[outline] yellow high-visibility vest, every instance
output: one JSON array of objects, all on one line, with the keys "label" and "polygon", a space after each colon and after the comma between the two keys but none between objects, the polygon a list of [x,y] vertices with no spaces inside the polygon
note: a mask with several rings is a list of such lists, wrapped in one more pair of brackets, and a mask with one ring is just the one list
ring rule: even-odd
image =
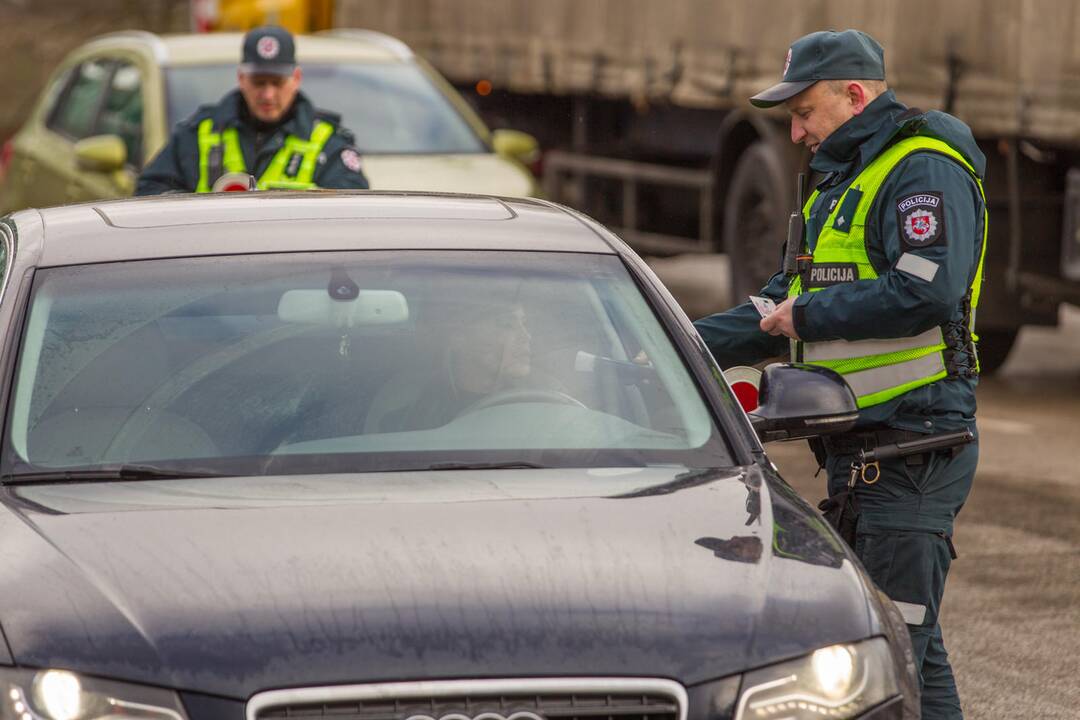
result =
[{"label": "yellow high-visibility vest", "polygon": [[[257,180],[257,189],[309,190],[317,187],[313,180],[319,155],[334,132],[334,126],[324,121],[317,121],[309,139],[305,140],[292,135],[287,136],[282,147],[278,150],[265,170]],[[217,147],[222,146],[221,170],[226,173],[248,173],[243,157],[236,128],[227,128],[220,132],[214,132],[212,118],[206,118],[198,125],[199,175],[196,193],[209,193],[216,178],[210,178],[210,157]],[[299,156],[299,162],[293,161],[294,156]]]},{"label": "yellow high-visibility vest", "polygon": [[[867,216],[882,185],[896,165],[913,153],[929,151],[942,154],[956,161],[970,173],[977,185],[984,204],[983,235],[978,265],[969,290],[970,309],[965,320],[974,339],[975,310],[978,304],[986,249],[988,217],[983,186],[974,169],[966,159],[944,141],[916,135],[897,142],[876,158],[852,181],[822,227],[813,251],[812,265],[818,265],[820,273],[835,269],[833,281],[854,281],[878,278],[867,252],[864,233]],[[832,369],[842,375],[855,393],[859,408],[880,404],[911,390],[945,378],[948,374],[945,356],[946,345],[942,329],[935,327],[916,336],[903,338],[813,342],[791,341],[792,359]],[[792,276],[787,297],[796,297],[803,292],[801,277]],[[806,221],[819,194],[816,190],[802,209]],[[862,193],[853,209],[846,200],[851,193]],[[840,212],[851,215],[838,224]],[[805,291],[814,292],[823,288],[810,287]]]}]

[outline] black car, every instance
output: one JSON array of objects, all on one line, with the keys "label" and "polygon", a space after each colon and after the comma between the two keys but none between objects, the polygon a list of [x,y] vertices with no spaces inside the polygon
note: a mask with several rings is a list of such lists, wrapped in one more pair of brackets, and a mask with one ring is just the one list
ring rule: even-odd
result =
[{"label": "black car", "polygon": [[603,227],[546,201],[443,195],[362,193],[248,194],[211,197],[176,196],[17,212],[0,221],[4,263],[0,323],[4,427],[0,472],[0,716],[5,720],[286,720],[687,720],[917,717],[917,687],[906,626],[838,537],[776,473],[757,438],[794,438],[851,426],[856,411],[850,390],[827,371],[778,364],[765,371],[761,409],[748,418],[680,308],[639,258]]}]

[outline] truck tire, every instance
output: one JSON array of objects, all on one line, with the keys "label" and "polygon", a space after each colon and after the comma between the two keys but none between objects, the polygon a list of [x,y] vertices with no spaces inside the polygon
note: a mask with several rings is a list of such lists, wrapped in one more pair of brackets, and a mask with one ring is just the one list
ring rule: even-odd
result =
[{"label": "truck tire", "polygon": [[732,305],[744,303],[749,295],[756,295],[782,264],[782,249],[786,238],[788,217],[791,211],[784,161],[772,146],[764,141],[756,141],[744,151],[735,165],[724,206],[723,233],[723,249],[728,254],[730,268],[729,301]]},{"label": "truck tire", "polygon": [[1018,336],[1019,328],[996,328],[983,331],[976,331],[979,338],[977,349],[981,375],[991,375],[998,371],[1005,362]]}]

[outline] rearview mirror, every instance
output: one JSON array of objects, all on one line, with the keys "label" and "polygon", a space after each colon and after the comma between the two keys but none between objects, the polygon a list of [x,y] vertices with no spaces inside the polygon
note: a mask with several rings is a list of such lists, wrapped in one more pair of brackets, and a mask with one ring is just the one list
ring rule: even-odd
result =
[{"label": "rearview mirror", "polygon": [[118,135],[99,135],[86,138],[77,142],[74,147],[74,151],[77,165],[80,169],[104,173],[113,172],[122,169],[127,161],[127,149],[123,140]]},{"label": "rearview mirror", "polygon": [[539,144],[535,137],[524,132],[507,129],[494,130],[492,137],[492,146],[497,154],[514,159],[529,167],[539,159]]},{"label": "rearview mirror", "polygon": [[358,290],[356,296],[351,299],[341,300],[332,298],[326,289],[298,289],[286,291],[279,300],[278,315],[283,322],[313,324],[344,329],[359,326],[392,324],[404,322],[410,317],[406,299],[401,292],[389,290]]},{"label": "rearview mirror", "polygon": [[841,376],[830,369],[794,363],[776,363],[765,368],[759,390],[759,407],[747,415],[762,442],[815,437],[819,435],[851,431],[859,414],[855,395]]}]

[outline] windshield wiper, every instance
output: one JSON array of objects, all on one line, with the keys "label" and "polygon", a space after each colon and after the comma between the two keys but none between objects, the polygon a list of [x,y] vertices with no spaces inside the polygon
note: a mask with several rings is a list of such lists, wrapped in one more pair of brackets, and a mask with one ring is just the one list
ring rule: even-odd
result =
[{"label": "windshield wiper", "polygon": [[545,469],[551,467],[544,465],[522,461],[492,462],[461,462],[449,461],[434,463],[419,470],[427,470],[435,471],[444,470],[477,470],[500,469]]},{"label": "windshield wiper", "polygon": [[0,478],[0,484],[13,485],[59,482],[77,482],[142,480],[229,477],[230,475],[204,470],[185,470],[138,464],[125,464],[123,465],[83,469],[55,470],[11,474]]}]

